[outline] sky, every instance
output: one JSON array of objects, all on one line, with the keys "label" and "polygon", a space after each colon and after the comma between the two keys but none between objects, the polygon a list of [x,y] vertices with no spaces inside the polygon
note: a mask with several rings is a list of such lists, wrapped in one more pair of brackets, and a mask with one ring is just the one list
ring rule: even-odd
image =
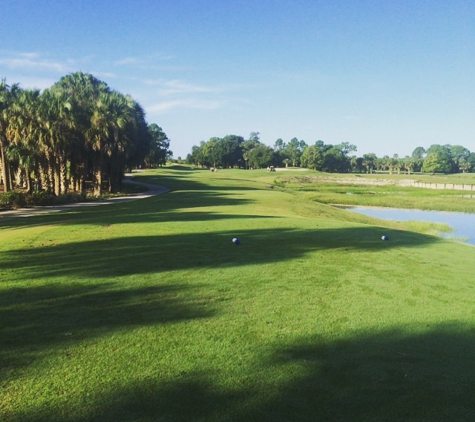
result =
[{"label": "sky", "polygon": [[321,139],[327,144],[346,142],[356,145],[358,157],[367,153],[406,156],[419,146],[426,148],[433,144],[461,145],[475,152],[475,1],[469,0],[122,0],[0,0],[0,78],[6,78],[8,84],[19,83],[24,88],[47,88],[69,73],[80,71],[92,74],[123,94],[129,94],[145,108],[148,123],[157,123],[169,137],[174,157],[185,158],[193,146],[214,136],[240,135],[247,139],[251,132],[259,132],[261,141],[271,147],[279,137],[288,143],[294,136],[310,145]]}]

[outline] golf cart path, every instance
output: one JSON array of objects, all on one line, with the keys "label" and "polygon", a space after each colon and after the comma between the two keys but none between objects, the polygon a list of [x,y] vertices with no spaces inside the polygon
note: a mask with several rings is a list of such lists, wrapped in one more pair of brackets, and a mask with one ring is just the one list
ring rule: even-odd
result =
[{"label": "golf cart path", "polygon": [[131,174],[126,174],[126,179],[124,179],[124,183],[134,184],[147,187],[149,191],[96,201],[71,203],[62,205],[42,206],[37,206],[29,208],[21,208],[12,210],[0,211],[0,222],[11,218],[20,217],[26,217],[54,212],[65,211],[82,207],[92,207],[130,201],[139,199],[143,199],[162,194],[167,193],[171,190],[162,186],[134,181],[130,180]]}]

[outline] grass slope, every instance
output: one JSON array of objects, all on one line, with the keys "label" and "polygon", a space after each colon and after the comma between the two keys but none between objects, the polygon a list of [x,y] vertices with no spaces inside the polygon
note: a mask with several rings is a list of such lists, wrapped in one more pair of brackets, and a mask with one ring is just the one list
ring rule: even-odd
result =
[{"label": "grass slope", "polygon": [[[475,264],[471,247],[400,229],[397,225],[382,227],[383,223],[307,200],[305,193],[280,191],[273,186],[274,176],[262,171],[223,171],[213,173],[175,168],[146,173],[138,179],[171,187],[172,193],[144,200],[0,222],[0,420],[5,421],[358,421],[458,421],[475,419],[475,364],[472,356],[475,345],[473,272]],[[242,241],[238,247],[230,241],[235,235]],[[390,241],[382,242],[381,234],[389,234]]]}]

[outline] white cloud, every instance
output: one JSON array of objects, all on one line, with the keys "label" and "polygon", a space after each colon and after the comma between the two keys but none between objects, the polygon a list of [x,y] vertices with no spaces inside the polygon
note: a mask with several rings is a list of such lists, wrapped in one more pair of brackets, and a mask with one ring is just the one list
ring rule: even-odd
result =
[{"label": "white cloud", "polygon": [[39,71],[37,70],[59,73],[65,73],[73,71],[73,68],[69,65],[56,61],[52,61],[40,58],[37,53],[19,53],[8,57],[0,58],[0,65],[3,65],[11,69],[32,70]]},{"label": "white cloud", "polygon": [[205,93],[216,92],[218,89],[199,85],[195,85],[191,84],[178,80],[172,80],[167,82],[166,82],[164,86],[161,90],[162,95],[184,94],[195,93]]},{"label": "white cloud", "polygon": [[210,110],[219,108],[226,104],[226,101],[218,100],[187,99],[182,99],[180,100],[166,101],[153,104],[149,106],[145,107],[148,113],[162,113],[168,111],[172,109],[181,108],[193,109],[204,110]]},{"label": "white cloud", "polygon": [[168,62],[174,59],[174,56],[168,55],[153,54],[142,58],[129,56],[115,61],[113,64],[117,66],[121,66],[136,65],[139,67],[149,69],[157,67],[157,62]]},{"label": "white cloud", "polygon": [[114,62],[114,65],[122,66],[123,65],[137,64],[141,62],[140,61],[138,58],[132,57],[127,57],[125,58]]}]

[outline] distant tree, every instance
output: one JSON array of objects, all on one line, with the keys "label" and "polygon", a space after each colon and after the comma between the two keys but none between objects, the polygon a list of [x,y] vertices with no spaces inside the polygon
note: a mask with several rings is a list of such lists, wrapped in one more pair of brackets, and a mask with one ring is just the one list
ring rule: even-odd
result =
[{"label": "distant tree", "polygon": [[280,151],[284,150],[286,145],[284,141],[280,138],[279,138],[275,141],[274,146],[274,150],[276,151]]},{"label": "distant tree", "polygon": [[263,168],[273,164],[274,152],[272,148],[263,144],[261,144],[249,151],[248,162],[249,160],[249,166],[253,168]]},{"label": "distant tree", "polygon": [[473,151],[468,158],[467,161],[467,169],[469,166],[470,170],[466,170],[473,172],[475,169],[475,154]]},{"label": "distant tree", "polygon": [[420,147],[415,148],[411,155],[413,166],[413,171],[416,172],[421,171],[425,156],[426,156],[426,150],[422,147],[418,146]]},{"label": "distant tree", "polygon": [[322,171],[331,172],[335,172],[344,173],[348,172],[351,168],[351,164],[348,155],[349,152],[356,150],[356,148],[350,144],[346,143],[335,145],[327,144],[329,145],[324,145],[322,149],[323,153],[323,158]]},{"label": "distant tree", "polygon": [[362,157],[352,156],[350,159],[351,171],[354,172],[358,173],[362,173],[364,169],[363,163],[363,159]]},{"label": "distant tree", "polygon": [[414,171],[415,164],[416,160],[413,157],[409,156],[405,156],[402,160],[403,169],[409,174]]},{"label": "distant tree", "polygon": [[372,153],[368,153],[370,154],[364,154],[362,158],[363,160],[363,166],[366,170],[367,173],[372,173],[376,167],[376,162],[377,158],[376,154]]},{"label": "distant tree", "polygon": [[422,169],[424,172],[435,173],[449,173],[452,171],[453,165],[450,148],[446,145],[442,145],[434,144],[427,150],[427,154],[424,160]]},{"label": "distant tree", "polygon": [[354,145],[348,142],[344,142],[337,145],[337,146],[342,152],[346,157],[350,152],[354,152],[357,151],[357,147]]},{"label": "distant tree", "polygon": [[345,173],[349,171],[350,165],[348,157],[344,154],[341,149],[336,146],[330,146],[324,153],[323,157],[324,161],[322,166],[322,170],[328,172],[341,173]]},{"label": "distant tree", "polygon": [[192,147],[192,149],[191,153],[187,155],[186,160],[187,163],[201,167],[205,167],[205,162],[204,149],[205,141],[200,141],[200,145],[196,145]]},{"label": "distant tree", "polygon": [[299,166],[301,157],[304,149],[307,145],[303,140],[299,141],[295,136],[285,146],[284,150],[286,157],[290,159],[292,163],[292,166],[296,167]]},{"label": "distant tree", "polygon": [[251,132],[248,140],[244,141],[242,145],[242,155],[248,169],[252,166],[250,162],[251,151],[262,144],[259,139],[259,132]]},{"label": "distant tree", "polygon": [[455,174],[455,172],[465,172],[471,168],[468,161],[471,153],[468,149],[462,146],[458,145],[453,146],[447,146],[450,150],[453,166],[452,170]]},{"label": "distant tree", "polygon": [[232,167],[237,166],[241,167],[244,163],[243,152],[242,146],[245,142],[243,136],[232,135],[228,135],[220,140],[219,146],[219,150],[221,155],[220,160],[222,163],[223,167]]},{"label": "distant tree", "polygon": [[404,166],[403,160],[399,158],[399,156],[398,154],[394,154],[392,158],[391,157],[389,161],[390,165],[390,173],[394,172],[395,170],[399,175],[401,171],[401,170]]},{"label": "distant tree", "polygon": [[302,167],[304,167],[315,170],[319,170],[322,166],[323,162],[323,154],[321,149],[314,145],[312,146],[307,146],[303,151],[301,158],[301,163]]},{"label": "distant tree", "polygon": [[219,137],[212,137],[204,144],[203,153],[205,161],[204,164],[208,167],[217,167],[222,164],[222,158],[221,149],[219,144],[221,140]]},{"label": "distant tree", "polygon": [[145,159],[145,164],[148,168],[165,165],[168,158],[172,156],[172,152],[169,148],[170,146],[170,142],[166,135],[163,131],[161,127],[156,124],[151,124],[148,129],[150,137],[150,151]]},{"label": "distant tree", "polygon": [[285,150],[286,144],[281,138],[279,138],[275,141],[274,146],[274,163],[276,166],[280,166],[285,165],[284,159],[285,160],[289,158],[287,155]]},{"label": "distant tree", "polygon": [[377,169],[380,171],[389,171],[390,169],[390,157],[387,155],[377,159],[376,161]]}]

